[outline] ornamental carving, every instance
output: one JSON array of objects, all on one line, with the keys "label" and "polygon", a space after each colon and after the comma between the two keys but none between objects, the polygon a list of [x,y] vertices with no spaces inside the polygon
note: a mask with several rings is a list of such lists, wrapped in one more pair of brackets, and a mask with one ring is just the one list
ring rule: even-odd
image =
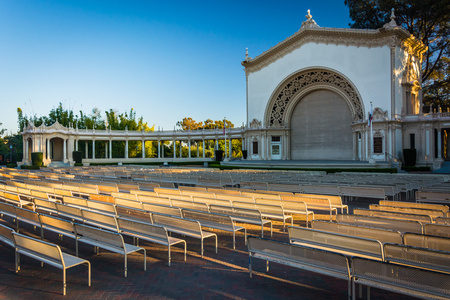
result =
[{"label": "ornamental carving", "polygon": [[262,123],[255,118],[256,119],[253,119],[250,123],[250,128],[261,128]]},{"label": "ornamental carving", "polygon": [[388,120],[388,115],[387,111],[385,111],[378,107],[375,107],[373,111],[373,120]]},{"label": "ornamental carving", "polygon": [[326,85],[331,86],[339,90],[351,104],[352,108],[353,121],[358,121],[363,120],[363,111],[362,102],[359,95],[356,90],[349,81],[342,76],[331,71],[325,70],[314,70],[304,72],[296,76],[281,88],[277,93],[275,99],[271,101],[269,109],[270,113],[268,121],[267,119],[269,127],[274,127],[276,128],[285,127],[286,113],[289,104],[301,91],[307,87],[317,85]]}]

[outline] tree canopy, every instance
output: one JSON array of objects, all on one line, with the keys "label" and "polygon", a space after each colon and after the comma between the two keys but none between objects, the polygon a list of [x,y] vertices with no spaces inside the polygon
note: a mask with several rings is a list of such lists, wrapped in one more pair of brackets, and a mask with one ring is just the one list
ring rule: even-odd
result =
[{"label": "tree canopy", "polygon": [[[178,121],[176,125],[181,129],[184,130],[189,130],[208,129],[223,128],[224,126],[224,120],[212,121],[214,120],[208,119],[203,122],[197,122],[190,117],[185,117],[182,121]],[[229,120],[225,120],[226,126],[226,128],[234,128],[234,124],[230,121]]]},{"label": "tree canopy", "polygon": [[393,8],[395,12],[397,24],[405,29],[413,35],[425,45],[429,49],[424,55],[422,66],[422,77],[423,99],[423,103],[450,106],[450,46],[449,42],[450,34],[450,0],[345,0],[345,4],[349,7],[350,18],[355,22],[349,25],[353,28],[374,29],[380,28],[390,21],[391,9]]},{"label": "tree canopy", "polygon": [[94,108],[90,114],[87,114],[80,110],[80,116],[76,115],[72,110],[64,109],[61,102],[59,105],[51,110],[48,116],[41,116],[39,117],[35,115],[30,117],[24,116],[21,108],[17,108],[19,128],[20,132],[30,123],[39,126],[43,124],[50,126],[57,121],[62,125],[66,127],[72,126],[75,128],[84,129],[86,128],[103,130],[107,129],[118,130],[138,130],[153,131],[155,126],[149,127],[147,122],[143,122],[143,117],[136,119],[136,113],[132,107],[129,112],[119,113],[115,110],[111,109],[109,111],[105,111],[105,118],[102,117],[102,113],[98,108]]}]

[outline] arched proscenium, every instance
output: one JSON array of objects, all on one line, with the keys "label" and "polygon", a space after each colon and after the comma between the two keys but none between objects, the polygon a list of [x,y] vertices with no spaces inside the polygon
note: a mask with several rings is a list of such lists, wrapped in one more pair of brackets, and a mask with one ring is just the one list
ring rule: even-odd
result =
[{"label": "arched proscenium", "polygon": [[302,97],[298,97],[306,90],[311,91],[318,89],[326,88],[339,92],[348,103],[352,113],[352,117],[353,121],[359,121],[364,119],[364,108],[359,93],[351,82],[343,75],[332,70],[321,68],[315,68],[302,71],[291,76],[280,85],[272,96],[266,111],[265,123],[270,127],[284,127],[288,126],[290,115],[288,115],[289,108]]}]

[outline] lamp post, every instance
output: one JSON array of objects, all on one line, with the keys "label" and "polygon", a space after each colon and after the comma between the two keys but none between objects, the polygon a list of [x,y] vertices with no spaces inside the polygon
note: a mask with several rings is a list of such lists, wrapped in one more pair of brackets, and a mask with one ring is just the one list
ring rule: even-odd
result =
[{"label": "lamp post", "polygon": [[12,163],[12,148],[13,148],[12,144],[10,144],[10,163]]}]

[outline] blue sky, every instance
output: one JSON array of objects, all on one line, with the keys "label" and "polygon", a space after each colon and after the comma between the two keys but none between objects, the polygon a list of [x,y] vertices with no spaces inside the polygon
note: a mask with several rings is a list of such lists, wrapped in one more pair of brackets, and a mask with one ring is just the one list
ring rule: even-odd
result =
[{"label": "blue sky", "polygon": [[120,112],[129,111],[131,107],[150,125],[168,130],[173,129],[177,121],[189,116],[199,122],[209,118],[215,120],[226,118],[239,127],[245,120],[245,74],[241,65],[247,46],[251,57],[255,57],[296,32],[304,21],[307,9],[311,10],[314,20],[322,27],[337,27],[348,28],[351,21],[344,0],[308,1],[273,1],[263,0],[233,1],[152,1],[36,0],[30,1],[0,0],[0,123],[9,132],[18,132],[16,107],[21,107],[26,115],[45,115],[60,102],[77,113],[81,110],[89,114],[94,107],[103,112],[111,108]]}]

